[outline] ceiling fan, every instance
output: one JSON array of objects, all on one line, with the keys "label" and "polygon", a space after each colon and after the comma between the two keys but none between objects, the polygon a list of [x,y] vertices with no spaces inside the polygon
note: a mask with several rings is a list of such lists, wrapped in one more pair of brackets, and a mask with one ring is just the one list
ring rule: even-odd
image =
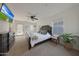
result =
[{"label": "ceiling fan", "polygon": [[34,22],[34,20],[38,20],[38,18],[34,15],[30,16],[30,17]]},{"label": "ceiling fan", "polygon": [[30,16],[25,16],[31,19],[33,21],[38,20],[38,17],[37,19],[36,15],[29,13],[27,14]]}]

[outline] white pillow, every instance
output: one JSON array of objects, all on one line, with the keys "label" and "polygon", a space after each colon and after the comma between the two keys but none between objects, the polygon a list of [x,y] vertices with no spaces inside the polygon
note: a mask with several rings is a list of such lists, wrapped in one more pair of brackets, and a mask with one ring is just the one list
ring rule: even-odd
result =
[{"label": "white pillow", "polygon": [[34,40],[37,40],[38,38],[38,36],[35,36],[35,35],[31,37],[33,41]]}]

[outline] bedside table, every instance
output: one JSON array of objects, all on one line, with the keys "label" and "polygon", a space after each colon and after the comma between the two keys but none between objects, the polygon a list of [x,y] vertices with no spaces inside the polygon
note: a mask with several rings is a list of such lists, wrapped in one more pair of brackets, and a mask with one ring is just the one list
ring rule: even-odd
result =
[{"label": "bedside table", "polygon": [[59,35],[53,35],[55,36],[51,36],[51,40],[57,44],[59,44],[60,39],[59,41]]}]

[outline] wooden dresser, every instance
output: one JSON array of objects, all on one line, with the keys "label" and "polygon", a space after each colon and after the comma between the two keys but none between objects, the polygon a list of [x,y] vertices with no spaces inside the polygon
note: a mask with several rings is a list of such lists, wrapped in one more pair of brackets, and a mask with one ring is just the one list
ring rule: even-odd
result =
[{"label": "wooden dresser", "polygon": [[0,34],[0,55],[2,55],[6,53],[7,53],[14,43],[15,38],[14,40],[14,34],[12,33],[3,33],[5,34]]}]

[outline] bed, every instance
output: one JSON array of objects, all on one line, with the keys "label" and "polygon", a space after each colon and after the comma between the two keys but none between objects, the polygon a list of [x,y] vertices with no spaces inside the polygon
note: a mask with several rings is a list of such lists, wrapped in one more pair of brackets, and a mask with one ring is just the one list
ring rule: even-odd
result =
[{"label": "bed", "polygon": [[47,30],[47,27],[49,30],[49,27],[43,26],[40,30],[39,32],[31,32],[29,35],[29,47],[30,45],[29,49],[42,42],[49,40],[51,37],[50,31]]},{"label": "bed", "polygon": [[47,40],[51,38],[51,35],[49,33],[45,34],[37,33],[32,33],[34,34],[30,37],[30,41],[31,47],[33,47],[37,44],[43,41]]}]

